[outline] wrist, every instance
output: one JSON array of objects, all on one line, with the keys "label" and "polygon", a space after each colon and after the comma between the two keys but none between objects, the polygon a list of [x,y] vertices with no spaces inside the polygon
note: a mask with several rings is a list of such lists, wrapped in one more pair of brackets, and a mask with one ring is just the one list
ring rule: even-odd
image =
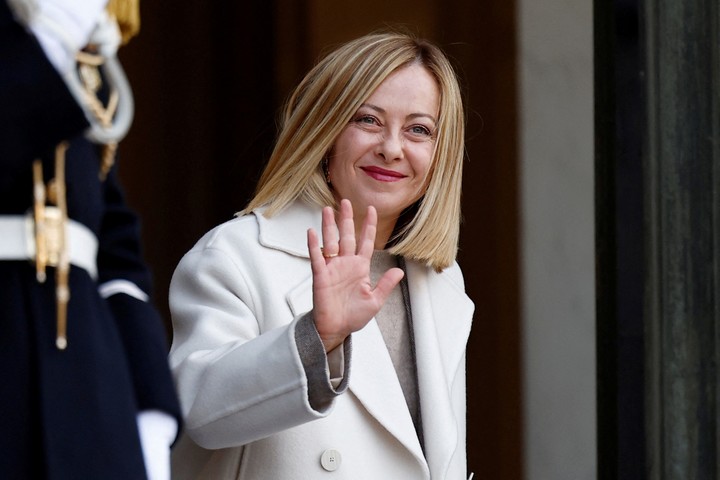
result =
[{"label": "wrist", "polygon": [[347,335],[342,336],[340,335],[335,335],[326,337],[321,334],[320,335],[321,340],[325,349],[325,352],[328,353],[334,350],[341,345],[342,345],[347,337]]}]

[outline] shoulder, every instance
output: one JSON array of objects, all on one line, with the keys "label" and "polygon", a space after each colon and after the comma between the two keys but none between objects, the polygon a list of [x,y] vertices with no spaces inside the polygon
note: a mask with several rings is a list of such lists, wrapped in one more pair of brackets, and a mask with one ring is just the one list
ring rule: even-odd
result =
[{"label": "shoulder", "polygon": [[462,271],[456,260],[451,265],[439,272],[427,265],[414,261],[408,260],[407,265],[411,268],[412,272],[415,276],[422,276],[431,282],[436,282],[447,283],[457,290],[464,292],[465,288],[464,283],[464,279]]},{"label": "shoulder", "polygon": [[293,224],[293,219],[283,215],[267,218],[259,210],[238,216],[218,225],[203,235],[183,257],[180,263],[186,266],[193,265],[197,268],[204,268],[210,266],[215,269],[242,271],[268,271],[279,265],[286,265],[289,269],[288,255],[307,262],[306,230],[297,228]]},{"label": "shoulder", "polygon": [[448,281],[452,282],[455,286],[463,291],[465,290],[464,277],[461,269],[457,261],[453,261],[453,263],[447,268],[442,271],[439,275],[441,275],[448,279]]},{"label": "shoulder", "polygon": [[417,282],[426,285],[429,290],[435,292],[443,292],[453,297],[458,294],[461,297],[466,297],[463,274],[457,262],[454,262],[448,267],[439,272],[427,265],[411,260],[406,260],[406,267],[409,281],[413,283]]},{"label": "shoulder", "polygon": [[225,268],[237,267],[243,263],[243,259],[249,255],[257,256],[260,248],[258,241],[258,225],[254,214],[247,214],[229,220],[216,226],[200,237],[194,245],[185,253],[180,261],[179,266],[193,266],[190,268],[197,268],[201,265],[213,264],[218,265],[225,264]]},{"label": "shoulder", "polygon": [[216,226],[202,235],[192,248],[188,252],[188,254],[201,252],[207,250],[224,251],[228,253],[238,251],[238,245],[242,245],[246,248],[257,243],[259,234],[258,224],[255,214],[250,213],[233,218]]}]

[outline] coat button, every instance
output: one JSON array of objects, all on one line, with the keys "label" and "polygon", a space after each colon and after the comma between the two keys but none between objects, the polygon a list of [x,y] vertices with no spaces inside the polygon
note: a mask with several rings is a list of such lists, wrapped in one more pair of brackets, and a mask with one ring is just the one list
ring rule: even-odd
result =
[{"label": "coat button", "polygon": [[336,470],[340,467],[341,461],[341,456],[339,451],[332,449],[327,449],[322,453],[320,461],[321,465],[326,471],[331,472]]}]

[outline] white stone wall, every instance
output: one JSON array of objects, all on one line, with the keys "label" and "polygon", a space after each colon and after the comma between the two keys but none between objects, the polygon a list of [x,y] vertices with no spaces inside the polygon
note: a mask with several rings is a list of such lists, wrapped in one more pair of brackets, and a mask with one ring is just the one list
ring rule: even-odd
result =
[{"label": "white stone wall", "polygon": [[596,478],[594,230],[593,173],[593,90],[592,0],[521,0],[518,5],[520,123],[522,296],[523,353],[524,357],[525,471],[527,480],[583,480]]}]

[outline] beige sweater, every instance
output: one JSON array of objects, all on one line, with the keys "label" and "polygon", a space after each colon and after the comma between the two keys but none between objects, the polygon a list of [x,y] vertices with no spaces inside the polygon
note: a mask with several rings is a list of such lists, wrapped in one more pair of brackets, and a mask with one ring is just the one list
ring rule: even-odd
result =
[{"label": "beige sweater", "polygon": [[[378,324],[394,366],[416,429],[420,436],[420,410],[417,381],[416,365],[412,335],[410,312],[404,297],[402,284],[399,284],[392,292],[376,318]],[[389,269],[398,266],[397,258],[384,251],[375,251],[372,257],[370,275],[373,285],[376,284],[381,275]]]}]

